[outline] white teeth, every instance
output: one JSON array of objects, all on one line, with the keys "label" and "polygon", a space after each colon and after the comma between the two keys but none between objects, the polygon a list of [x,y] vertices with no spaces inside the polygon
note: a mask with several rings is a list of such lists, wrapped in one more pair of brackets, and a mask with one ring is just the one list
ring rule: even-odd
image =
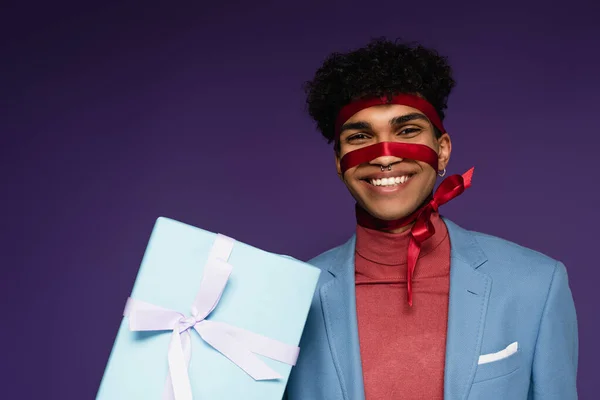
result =
[{"label": "white teeth", "polygon": [[404,184],[409,178],[409,177],[405,175],[406,176],[397,177],[393,177],[377,179],[372,179],[371,178],[370,183],[375,186],[396,186],[400,184]]}]

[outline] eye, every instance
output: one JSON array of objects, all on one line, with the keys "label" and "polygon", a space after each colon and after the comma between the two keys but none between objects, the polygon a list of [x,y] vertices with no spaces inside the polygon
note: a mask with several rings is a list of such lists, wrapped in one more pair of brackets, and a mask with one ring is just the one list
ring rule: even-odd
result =
[{"label": "eye", "polygon": [[404,128],[397,133],[400,135],[407,136],[412,134],[416,134],[420,132],[423,129],[416,127],[406,127],[408,128]]},{"label": "eye", "polygon": [[361,132],[350,135],[346,140],[348,142],[355,142],[367,139],[368,137],[369,136],[365,133]]}]

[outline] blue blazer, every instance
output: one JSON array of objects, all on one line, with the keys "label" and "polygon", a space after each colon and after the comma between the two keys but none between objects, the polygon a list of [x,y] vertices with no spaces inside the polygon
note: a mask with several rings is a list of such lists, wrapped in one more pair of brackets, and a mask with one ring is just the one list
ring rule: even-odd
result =
[{"label": "blue blazer", "polygon": [[[576,380],[578,360],[578,333],[576,313],[564,265],[544,255],[498,238],[466,230],[445,219],[449,232],[451,247],[450,290],[444,385],[444,400],[482,399],[489,400],[568,400],[577,399]],[[291,400],[364,400],[364,392],[356,314],[354,268],[355,235],[349,241],[314,258],[308,262],[320,268],[322,272],[301,340],[299,360],[291,373],[284,398]],[[517,351],[504,353],[495,361],[479,363],[480,356],[499,352],[511,345]],[[388,379],[403,379],[400,375]]]}]

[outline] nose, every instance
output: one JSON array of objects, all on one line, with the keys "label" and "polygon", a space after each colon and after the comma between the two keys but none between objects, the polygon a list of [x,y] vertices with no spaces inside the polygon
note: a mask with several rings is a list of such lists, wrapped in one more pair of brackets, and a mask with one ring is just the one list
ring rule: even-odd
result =
[{"label": "nose", "polygon": [[392,156],[380,156],[370,161],[369,164],[373,165],[384,166],[384,167],[396,163],[400,162],[404,159],[398,157]]}]

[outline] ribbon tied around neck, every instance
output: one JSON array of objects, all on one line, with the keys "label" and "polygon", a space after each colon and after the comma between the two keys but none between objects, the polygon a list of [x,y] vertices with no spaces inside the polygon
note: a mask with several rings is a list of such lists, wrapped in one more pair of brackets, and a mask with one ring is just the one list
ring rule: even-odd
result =
[{"label": "ribbon tied around neck", "polygon": [[155,331],[172,330],[171,339],[168,351],[168,373],[162,400],[192,400],[192,391],[188,373],[188,369],[191,356],[191,330],[196,331],[203,340],[238,366],[255,380],[274,380],[282,377],[260,359],[257,354],[294,366],[299,355],[299,348],[225,323],[206,319],[217,306],[234,267],[227,262],[235,241],[227,236],[217,234],[207,261],[197,295],[191,307],[191,316],[186,316],[177,311],[168,309],[129,297],[123,315],[128,318],[130,331]]},{"label": "ribbon tied around neck", "polygon": [[[471,168],[462,175],[452,175],[443,180],[433,195],[414,212],[407,216],[396,220],[383,220],[370,215],[364,208],[357,204],[356,209],[357,221],[360,225],[371,229],[391,231],[414,223],[410,231],[410,238],[407,261],[407,293],[409,306],[413,306],[413,290],[412,279],[421,248],[422,243],[434,235],[435,229],[431,221],[431,215],[438,212],[439,207],[463,193],[470,186],[474,168]],[[438,164],[437,153],[427,145],[396,142],[379,142],[379,143],[360,148],[346,153],[340,160],[342,174],[349,170],[362,164],[366,164],[380,156],[394,156],[400,158],[421,161],[427,164],[437,172]]]}]

